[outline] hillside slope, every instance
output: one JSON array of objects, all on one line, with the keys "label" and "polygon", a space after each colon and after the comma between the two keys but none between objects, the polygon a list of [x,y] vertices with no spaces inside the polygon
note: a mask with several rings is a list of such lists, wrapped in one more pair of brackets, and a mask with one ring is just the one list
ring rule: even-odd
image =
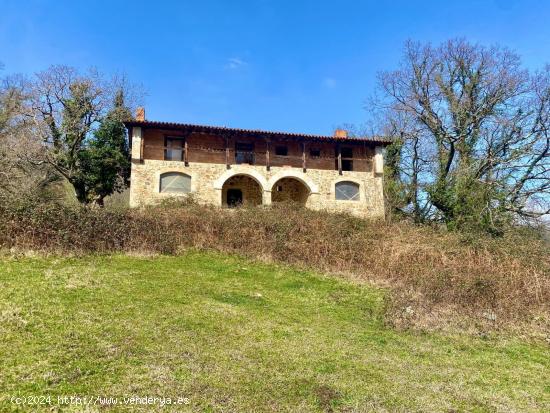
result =
[{"label": "hillside slope", "polygon": [[[550,351],[545,345],[467,336],[401,332],[386,328],[383,322],[384,291],[371,286],[276,265],[260,264],[221,254],[190,253],[176,257],[148,257],[114,256],[71,258],[4,259],[0,264],[0,372],[0,398],[5,410],[15,411],[8,398],[15,395],[51,395],[54,406],[58,395],[87,395],[111,397],[135,396],[188,397],[187,410],[137,405],[131,411],[271,411],[306,412],[425,411],[438,412],[461,411],[542,411],[550,409],[550,396],[547,385],[550,380]],[[106,411],[128,411],[126,406],[110,406]],[[104,411],[98,405],[88,411]]]},{"label": "hillside slope", "polygon": [[137,210],[87,208],[41,203],[35,206],[0,210],[0,250],[9,249],[11,254],[33,251],[58,254],[118,253],[123,252],[178,254],[188,249],[211,250],[239,255],[263,261],[290,264],[337,274],[345,278],[372,282],[389,289],[385,317],[387,323],[395,327],[425,330],[441,329],[483,334],[504,330],[543,340],[550,339],[550,242],[530,231],[513,230],[496,239],[482,234],[453,233],[437,227],[415,225],[405,222],[386,223],[363,220],[346,215],[307,210],[291,205],[277,205],[270,208],[243,208],[227,210],[207,206],[174,204]]}]

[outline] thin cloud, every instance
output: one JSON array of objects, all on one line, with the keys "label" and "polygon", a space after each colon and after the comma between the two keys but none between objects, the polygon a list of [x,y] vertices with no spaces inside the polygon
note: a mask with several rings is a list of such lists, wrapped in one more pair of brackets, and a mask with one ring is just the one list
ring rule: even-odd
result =
[{"label": "thin cloud", "polygon": [[228,59],[224,67],[228,69],[234,70],[242,67],[247,65],[247,62],[246,62],[240,58],[236,57],[233,57]]}]

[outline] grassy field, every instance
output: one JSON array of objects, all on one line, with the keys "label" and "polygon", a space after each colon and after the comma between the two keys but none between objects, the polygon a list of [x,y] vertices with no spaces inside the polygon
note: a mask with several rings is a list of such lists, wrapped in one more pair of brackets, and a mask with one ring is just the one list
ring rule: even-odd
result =
[{"label": "grassy field", "polygon": [[399,332],[387,328],[381,323],[385,292],[373,288],[286,267],[254,263],[225,255],[191,253],[177,257],[131,257],[127,256],[70,258],[3,259],[0,268],[0,411],[18,411],[11,396],[50,396],[55,409],[19,406],[19,411],[57,411],[57,396],[134,396],[187,397],[190,404],[173,407],[156,405],[61,407],[61,411],[190,411],[249,412],[282,411],[300,412],[445,411],[542,411],[550,409],[550,350],[542,344],[528,344],[513,339]]}]

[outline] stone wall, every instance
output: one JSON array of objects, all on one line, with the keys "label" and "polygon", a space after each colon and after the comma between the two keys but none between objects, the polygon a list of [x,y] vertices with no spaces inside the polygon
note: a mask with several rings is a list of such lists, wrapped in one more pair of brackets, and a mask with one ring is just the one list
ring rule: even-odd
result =
[{"label": "stone wall", "polygon": [[[324,209],[332,211],[347,211],[358,216],[367,217],[384,217],[384,208],[382,186],[382,175],[368,172],[344,171],[341,177],[337,171],[308,169],[304,174],[300,168],[284,167],[272,167],[268,172],[265,166],[255,165],[232,165],[229,171],[224,164],[190,163],[186,167],[183,162],[146,159],[142,161],[134,160],[132,164],[130,195],[130,205],[134,207],[158,202],[169,197],[180,197],[185,195],[180,194],[160,193],[160,174],[167,172],[180,172],[191,176],[191,192],[197,201],[222,206],[226,201],[224,188],[237,187],[247,181],[233,177],[245,175],[256,182],[258,186],[251,186],[249,180],[244,189],[242,197],[251,199],[256,203],[260,195],[254,195],[255,191],[261,191],[262,204],[270,204],[273,198],[277,201],[279,197],[271,192],[276,190],[276,183],[284,178],[287,188],[291,179],[297,180],[306,187],[309,194],[305,206],[315,209]],[[335,184],[340,181],[353,181],[360,185],[360,201],[343,201],[335,199]]]}]

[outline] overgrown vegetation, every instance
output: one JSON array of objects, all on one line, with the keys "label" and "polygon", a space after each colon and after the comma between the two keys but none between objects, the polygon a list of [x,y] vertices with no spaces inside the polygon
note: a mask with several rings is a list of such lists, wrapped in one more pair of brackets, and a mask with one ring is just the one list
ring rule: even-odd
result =
[{"label": "overgrown vegetation", "polygon": [[[549,349],[545,344],[459,335],[421,334],[394,331],[383,326],[383,291],[283,266],[259,264],[220,254],[192,253],[177,257],[88,256],[81,258],[39,258],[7,259],[0,263],[0,411],[18,411],[10,396],[50,395],[53,406],[21,406],[19,411],[200,412],[369,412],[548,411]],[[115,397],[188,397],[188,406],[58,406],[56,397],[69,395]]]},{"label": "overgrown vegetation", "polygon": [[251,258],[305,266],[355,279],[373,281],[389,288],[391,292],[387,307],[387,322],[398,327],[436,328],[463,327],[475,332],[482,332],[503,328],[515,330],[523,334],[544,338],[549,326],[550,276],[549,243],[532,232],[510,232],[499,239],[456,233],[428,226],[419,227],[405,222],[389,223],[371,222],[346,215],[311,211],[290,204],[263,208],[227,210],[190,203],[184,205],[176,203],[139,210],[79,207],[47,204],[27,205],[0,211],[0,245],[14,253],[31,250],[57,254],[76,254],[128,252],[174,254],[190,248],[236,253]]}]

